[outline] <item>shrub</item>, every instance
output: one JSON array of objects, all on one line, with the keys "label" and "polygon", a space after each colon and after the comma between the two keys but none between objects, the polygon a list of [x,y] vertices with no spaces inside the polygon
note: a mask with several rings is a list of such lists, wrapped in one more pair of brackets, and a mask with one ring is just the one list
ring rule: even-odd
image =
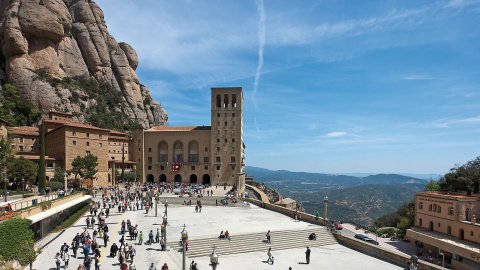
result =
[{"label": "shrub", "polygon": [[5,221],[0,224],[0,256],[6,260],[10,260],[17,259],[21,265],[26,265],[29,263],[29,259],[27,255],[34,251],[33,243],[32,239],[33,235],[33,232],[31,228],[31,221],[27,219],[24,219],[17,217]]},{"label": "shrub", "polygon": [[47,187],[49,187],[53,190],[63,189],[64,183],[53,181],[51,181],[47,183]]}]

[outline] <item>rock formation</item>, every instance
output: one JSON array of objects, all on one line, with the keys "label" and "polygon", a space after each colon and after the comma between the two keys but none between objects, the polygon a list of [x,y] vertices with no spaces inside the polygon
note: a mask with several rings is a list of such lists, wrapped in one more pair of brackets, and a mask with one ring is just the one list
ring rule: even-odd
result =
[{"label": "rock formation", "polygon": [[3,81],[15,85],[18,89],[20,96],[42,112],[52,108],[72,112],[77,122],[89,122],[88,112],[98,102],[82,87],[82,83],[94,80],[99,84],[110,84],[108,91],[115,91],[110,96],[120,97],[119,104],[106,109],[123,113],[131,120],[140,124],[145,128],[166,125],[168,117],[166,112],[159,103],[151,99],[149,89],[140,83],[135,71],[138,65],[138,57],[134,49],[126,43],[119,43],[108,33],[103,12],[97,4],[89,0],[0,0],[0,67],[4,70]]}]

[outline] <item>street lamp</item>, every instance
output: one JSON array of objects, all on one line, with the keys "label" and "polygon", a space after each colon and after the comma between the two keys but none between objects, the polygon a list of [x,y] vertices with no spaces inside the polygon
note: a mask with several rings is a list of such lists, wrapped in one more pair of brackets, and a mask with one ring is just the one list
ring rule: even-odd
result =
[{"label": "street lamp", "polygon": [[167,246],[167,224],[168,222],[166,214],[165,214],[163,218],[163,222],[162,226],[164,231],[164,239],[165,247],[165,251],[168,251]]},{"label": "street lamp", "polygon": [[217,265],[219,264],[218,261],[218,256],[216,252],[215,251],[215,244],[213,247],[213,251],[210,256],[210,260],[211,264],[209,265],[211,265],[213,270],[216,270]]},{"label": "street lamp", "polygon": [[183,229],[181,233],[181,236],[183,248],[182,247],[183,258],[182,263],[183,261],[182,268],[184,270],[186,270],[186,242],[188,238],[188,233],[185,229],[186,225],[184,223]]},{"label": "street lamp", "polygon": [[155,214],[156,218],[158,215],[157,214],[158,202],[159,198],[158,197],[158,192],[155,196]]},{"label": "street lamp", "polygon": [[67,192],[68,188],[67,176],[67,172],[65,170],[64,176],[64,180],[65,192]]},{"label": "street lamp", "polygon": [[7,192],[7,184],[9,181],[6,175],[6,174],[5,172],[4,184],[5,202],[7,202],[7,195],[8,197]]},{"label": "street lamp", "polygon": [[168,202],[166,198],[164,205],[165,205],[165,216],[168,216]]},{"label": "street lamp", "polygon": [[23,177],[21,181],[22,183],[22,198],[24,198],[24,194],[25,180]]}]

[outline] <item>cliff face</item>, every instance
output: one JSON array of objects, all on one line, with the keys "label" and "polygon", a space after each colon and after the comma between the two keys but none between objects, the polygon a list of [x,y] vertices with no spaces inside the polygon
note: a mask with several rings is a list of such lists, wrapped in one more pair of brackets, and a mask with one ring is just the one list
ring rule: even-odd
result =
[{"label": "cliff face", "polygon": [[[103,13],[99,6],[90,0],[0,0],[0,40],[1,44],[0,65],[4,72],[3,81],[16,86],[22,99],[32,103],[37,110],[46,111],[51,108],[72,112],[75,120],[79,122],[93,122],[89,119],[91,111],[97,112],[102,109],[94,107],[102,104],[99,99],[105,97],[114,97],[116,101],[105,108],[110,113],[123,114],[128,121],[140,123],[144,128],[167,125],[168,115],[159,103],[151,99],[149,89],[140,83],[135,71],[138,65],[138,58],[134,49],[126,43],[119,43],[108,33]],[[97,88],[87,88],[93,84],[97,84]],[[90,89],[99,92],[94,95]]]}]

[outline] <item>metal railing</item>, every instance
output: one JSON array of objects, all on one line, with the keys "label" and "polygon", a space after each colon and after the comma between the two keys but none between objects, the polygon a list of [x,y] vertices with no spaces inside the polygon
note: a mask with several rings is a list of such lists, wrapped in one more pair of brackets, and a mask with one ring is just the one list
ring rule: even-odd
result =
[{"label": "metal railing", "polygon": [[[54,195],[44,196],[43,196],[39,198],[36,196],[37,198],[33,198],[26,201],[23,198],[22,201],[14,202],[10,204],[12,208],[12,211],[18,211],[24,208],[30,207],[46,201],[54,200],[58,198],[58,195],[56,194],[52,194]],[[65,196],[67,195],[66,193]]]}]

